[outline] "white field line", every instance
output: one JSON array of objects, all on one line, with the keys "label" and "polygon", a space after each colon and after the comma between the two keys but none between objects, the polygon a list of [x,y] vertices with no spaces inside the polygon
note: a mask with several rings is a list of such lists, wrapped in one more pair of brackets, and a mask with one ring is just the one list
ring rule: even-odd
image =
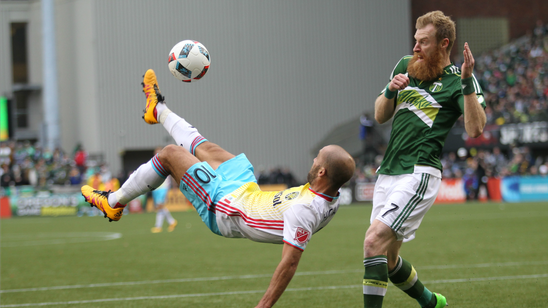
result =
[{"label": "white field line", "polygon": [[533,279],[544,278],[548,277],[548,274],[536,274],[534,275],[525,275],[509,276],[489,277],[471,278],[453,279],[433,280],[429,281],[425,281],[422,283],[431,284],[435,284],[454,283],[471,282],[494,281],[500,280],[523,279]]},{"label": "white field line", "polygon": [[28,234],[5,235],[2,237],[0,245],[5,248],[12,247],[19,247],[43,245],[68,244],[73,243],[79,243],[114,240],[122,237],[122,233],[106,232],[67,232],[65,233],[50,233]]},{"label": "white field line", "polygon": [[[171,295],[134,297],[120,298],[114,298],[90,300],[55,302],[29,303],[21,304],[16,304],[0,305],[0,307],[32,307],[41,306],[64,305],[69,305],[84,304],[106,302],[126,301],[147,300],[154,300],[180,298],[202,297],[234,295],[264,293],[266,290],[250,290],[248,291],[218,292],[212,293],[177,294]],[[510,276],[492,277],[457,279],[453,279],[426,281],[424,283],[433,284],[475,282],[505,280],[528,279],[547,278],[548,274],[538,274],[534,275],[526,275]],[[298,288],[287,288],[285,292],[304,291],[331,290],[356,288],[357,289],[362,287],[362,285],[345,285],[343,286],[328,286],[320,287]]]},{"label": "white field line", "polygon": [[515,212],[507,211],[500,211],[502,212],[471,214],[460,214],[440,217],[436,217],[424,218],[428,221],[460,221],[483,220],[508,219],[527,218],[534,217],[532,218],[547,217],[548,215],[548,211]]},{"label": "white field line", "polygon": [[[120,282],[72,285],[45,287],[0,290],[0,294],[5,293],[17,293],[24,292],[45,291],[71,289],[89,288],[138,285],[149,284],[176,283],[210,281],[233,280],[265,278],[269,278],[273,274],[260,274],[256,275],[223,276],[215,277],[205,277],[187,278],[175,279],[155,280]],[[541,265],[548,264],[548,260],[543,261],[519,262],[494,263],[472,264],[469,265],[465,264],[460,265],[456,264],[448,265],[440,265],[417,267],[418,270],[432,270],[437,269],[441,270],[445,269],[464,268],[479,268],[502,267],[522,266]],[[335,274],[354,273],[363,272],[363,268],[358,270],[343,270],[321,271],[299,272],[295,273],[295,276],[328,275]]]}]

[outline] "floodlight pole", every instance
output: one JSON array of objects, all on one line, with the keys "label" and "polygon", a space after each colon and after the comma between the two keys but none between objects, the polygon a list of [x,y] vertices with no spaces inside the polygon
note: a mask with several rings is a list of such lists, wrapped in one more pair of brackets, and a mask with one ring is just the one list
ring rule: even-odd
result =
[{"label": "floodlight pole", "polygon": [[58,87],[57,70],[56,43],[54,15],[54,0],[42,0],[42,21],[43,63],[43,101],[45,136],[46,140],[42,141],[42,146],[47,147],[53,152],[56,148],[60,146],[59,127]]}]

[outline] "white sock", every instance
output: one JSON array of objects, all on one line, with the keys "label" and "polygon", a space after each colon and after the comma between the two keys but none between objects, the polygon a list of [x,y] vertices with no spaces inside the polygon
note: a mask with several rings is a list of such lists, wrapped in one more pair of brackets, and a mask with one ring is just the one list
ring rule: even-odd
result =
[{"label": "white sock", "polygon": [[109,205],[112,207],[118,203],[124,205],[135,198],[148,192],[160,186],[169,174],[161,164],[158,158],[158,154],[148,162],[140,166],[137,170],[132,173],[128,179],[119,190],[109,195],[108,200]]},{"label": "white sock", "polygon": [[156,218],[155,227],[160,228],[161,228],[163,223],[164,217],[164,209],[160,209],[157,211]]},{"label": "white sock", "polygon": [[175,221],[175,220],[172,216],[168,209],[167,208],[163,208],[164,216],[164,217],[167,221],[169,225],[173,224]]},{"label": "white sock", "polygon": [[166,113],[165,117],[162,123],[165,128],[168,132],[174,139],[178,145],[182,146],[194,155],[196,147],[203,142],[207,141],[198,131],[195,127],[190,124],[185,120],[167,109],[162,112],[161,119],[165,112]]},{"label": "white sock", "polygon": [[156,106],[157,117],[157,121],[163,124],[168,114],[173,112],[167,107],[168,106],[164,103],[158,103]]}]

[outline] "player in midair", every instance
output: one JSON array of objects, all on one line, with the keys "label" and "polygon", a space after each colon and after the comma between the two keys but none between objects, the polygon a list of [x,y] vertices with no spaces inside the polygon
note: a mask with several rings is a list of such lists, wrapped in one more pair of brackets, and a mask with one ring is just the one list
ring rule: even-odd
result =
[{"label": "player in midair", "polygon": [[175,179],[181,191],[193,205],[204,222],[213,233],[226,237],[245,238],[260,242],[283,244],[282,259],[274,273],[269,286],[257,307],[271,307],[279,298],[294,275],[302,254],[312,235],[330,222],[339,207],[339,188],[351,178],[355,169],[355,163],[351,155],[339,146],[331,145],[322,148],[314,160],[307,177],[308,184],[278,192],[264,192],[260,190],[254,175],[253,167],[244,154],[234,155],[204,138],[195,127],[168,109],[160,92],[154,71],[149,70],[144,74],[143,89],[148,99],[143,119],[150,124],[161,123],[175,140],[178,145],[169,145],[164,148],[147,163],[140,166],[129,178],[118,191],[112,192],[99,191],[87,186],[82,186],[82,193],[87,201],[101,210],[111,220],[120,220],[124,208],[129,201],[157,187],[170,175]]},{"label": "player in midair", "polygon": [[464,62],[460,69],[450,62],[450,52],[456,37],[455,23],[440,11],[434,11],[419,17],[416,24],[414,55],[403,57],[392,71],[390,82],[375,101],[375,119],[381,124],[394,117],[389,144],[378,172],[379,176],[375,186],[370,226],[366,232],[364,244],[364,262],[365,272],[363,280],[364,307],[381,307],[387,288],[388,280],[416,300],[424,308],[440,308],[446,306],[446,299],[442,294],[433,293],[423,285],[411,263],[399,256],[402,243],[413,239],[426,213],[435,201],[441,182],[441,164],[439,159],[446,137],[456,121],[463,114],[467,134],[474,138],[480,136],[486,123],[485,102],[481,88],[473,75],[474,59],[467,43],[464,44]]}]

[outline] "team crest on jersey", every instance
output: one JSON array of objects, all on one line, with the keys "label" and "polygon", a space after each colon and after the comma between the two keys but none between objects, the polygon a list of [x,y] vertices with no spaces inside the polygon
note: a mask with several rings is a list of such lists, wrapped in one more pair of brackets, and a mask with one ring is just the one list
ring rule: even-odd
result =
[{"label": "team crest on jersey", "polygon": [[433,93],[435,93],[441,91],[443,88],[443,84],[440,82],[435,82],[429,87],[429,91]]},{"label": "team crest on jersey", "polygon": [[287,201],[295,199],[297,196],[298,198],[299,192],[293,192],[291,193],[290,193],[285,196],[285,200],[287,200]]},{"label": "team crest on jersey", "polygon": [[300,227],[298,227],[296,231],[294,240],[299,244],[303,244],[307,242],[310,236],[310,231],[307,230]]}]

